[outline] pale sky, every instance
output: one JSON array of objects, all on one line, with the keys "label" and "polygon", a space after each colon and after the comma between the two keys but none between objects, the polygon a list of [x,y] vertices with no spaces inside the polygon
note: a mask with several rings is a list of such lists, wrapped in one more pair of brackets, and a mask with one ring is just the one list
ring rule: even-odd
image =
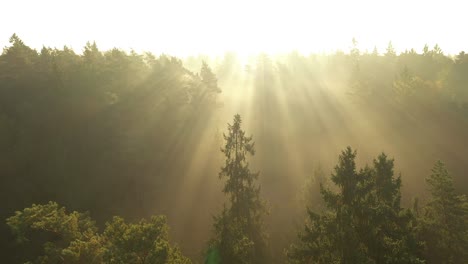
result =
[{"label": "pale sky", "polygon": [[164,1],[126,0],[101,1],[95,0],[0,0],[0,46],[7,46],[9,37],[14,33],[18,34],[26,44],[39,50],[42,45],[61,48],[65,45],[70,46],[80,53],[87,41],[96,41],[99,48],[105,50],[115,47],[128,50],[132,48],[138,51],[147,51],[182,56],[201,53],[218,54],[228,50],[247,53],[260,52],[286,52],[294,49],[304,53],[340,50],[349,50],[353,36],[357,39],[360,49],[372,51],[374,45],[383,53],[390,39],[397,51],[413,48],[420,52],[426,42],[432,48],[437,42],[445,53],[457,54],[462,50],[468,51],[467,14],[468,2],[451,0],[438,1],[370,0],[347,1],[341,0],[312,1],[236,0],[229,1],[215,0],[168,0]]}]

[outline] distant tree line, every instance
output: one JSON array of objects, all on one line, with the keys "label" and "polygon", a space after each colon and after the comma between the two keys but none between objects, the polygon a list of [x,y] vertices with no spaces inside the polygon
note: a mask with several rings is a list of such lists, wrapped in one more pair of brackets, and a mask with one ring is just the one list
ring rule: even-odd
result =
[{"label": "distant tree line", "polygon": [[[187,146],[202,133],[217,103],[217,96],[220,90],[215,76],[206,63],[197,74],[184,68],[180,59],[163,55],[157,57],[149,53],[140,54],[114,49],[105,52],[98,49],[96,43],[87,43],[81,55],[66,46],[61,49],[44,47],[39,51],[29,48],[17,35],[10,37],[10,45],[4,48],[0,58],[0,192],[2,202],[0,216],[4,218],[19,207],[24,207],[33,203],[44,203],[51,200],[94,212],[101,225],[107,217],[125,211],[132,215],[145,210],[145,200],[154,206],[158,194],[164,191],[154,179],[166,174],[171,165],[170,161],[177,157],[180,162],[188,157],[180,156],[175,145]],[[3,224],[0,228],[0,244],[4,248],[11,248],[9,232]],[[174,177],[164,180],[168,186],[177,185],[181,178]],[[9,255],[12,250],[2,250],[2,254]]]},{"label": "distant tree line", "polygon": [[[468,107],[468,55],[462,52],[453,57],[445,55],[440,47],[424,47],[422,54],[410,49],[397,55],[390,43],[385,53],[360,51],[355,40],[350,52],[307,56],[296,53],[275,57],[263,54],[250,58],[245,65],[232,53],[215,61],[208,57],[181,59],[165,55],[141,54],[116,49],[101,51],[95,43],[88,43],[81,54],[66,46],[61,49],[45,47],[38,51],[31,48],[14,34],[0,56],[0,215],[8,224],[0,226],[1,259],[8,263],[30,261],[36,263],[190,263],[178,247],[169,242],[169,231],[165,216],[154,216],[138,222],[133,220],[149,207],[160,208],[172,203],[173,190],[184,181],[175,169],[189,162],[192,148],[205,133],[220,105],[218,96],[221,90],[237,89],[248,84],[253,86],[251,114],[256,121],[252,126],[260,143],[254,147],[252,139],[243,132],[239,115],[228,127],[222,150],[225,160],[219,176],[224,182],[225,205],[213,220],[213,234],[203,249],[200,259],[206,263],[272,263],[286,261],[293,263],[465,263],[467,245],[467,198],[455,189],[451,175],[442,162],[436,163],[427,181],[430,198],[425,204],[415,199],[410,209],[401,205],[402,178],[394,175],[393,159],[382,153],[368,166],[358,170],[355,164],[356,152],[350,148],[343,150],[331,178],[321,172],[314,184],[305,185],[306,199],[301,206],[309,208],[305,225],[293,244],[285,248],[269,236],[264,220],[276,216],[260,193],[259,174],[250,170],[247,156],[259,151],[270,167],[261,167],[263,178],[282,187],[287,177],[270,177],[270,171],[282,176],[284,171],[280,165],[287,152],[277,143],[282,137],[278,124],[289,124],[288,129],[304,143],[312,134],[319,137],[330,132],[311,120],[300,102],[309,100],[330,106],[336,103],[324,90],[343,86],[343,96],[368,112],[376,112],[401,134],[411,133],[414,120],[433,122],[452,120],[460,127],[467,127]],[[291,193],[276,189],[280,201]],[[272,226],[286,233],[292,233],[286,226]],[[466,186],[461,177],[457,189],[465,190]],[[93,219],[80,211],[90,211]],[[68,212],[63,205],[77,210]],[[336,114],[331,107],[326,109],[329,113]],[[285,217],[294,218],[293,214],[284,213]],[[344,122],[338,114],[337,123]]]}]

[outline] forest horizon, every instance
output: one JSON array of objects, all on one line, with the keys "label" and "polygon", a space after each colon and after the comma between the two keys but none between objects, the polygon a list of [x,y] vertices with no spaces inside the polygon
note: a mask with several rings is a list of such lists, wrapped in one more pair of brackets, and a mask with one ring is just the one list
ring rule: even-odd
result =
[{"label": "forest horizon", "polygon": [[466,137],[468,133],[468,55],[464,51],[448,54],[437,44],[397,50],[391,40],[383,49],[362,50],[357,39],[351,37],[347,49],[305,53],[293,49],[283,52],[255,52],[248,56],[232,52],[175,56],[115,48],[101,48],[98,42],[87,42],[83,48],[33,48],[17,34],[12,34],[0,57],[0,147],[1,239],[0,262],[15,263],[213,263],[465,263],[468,243],[468,190]]}]

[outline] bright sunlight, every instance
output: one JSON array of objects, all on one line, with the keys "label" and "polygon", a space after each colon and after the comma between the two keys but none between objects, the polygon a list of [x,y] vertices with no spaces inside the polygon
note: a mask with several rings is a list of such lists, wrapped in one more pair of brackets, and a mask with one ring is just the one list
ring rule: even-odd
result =
[{"label": "bright sunlight", "polygon": [[468,141],[468,64],[467,9],[463,1],[377,0],[79,0],[2,0],[0,4],[0,165],[0,263],[85,264],[326,264],[331,263],[362,264],[465,264],[468,259]]},{"label": "bright sunlight", "polygon": [[361,49],[371,52],[376,47],[383,53],[390,40],[398,52],[413,48],[420,51],[426,43],[431,47],[438,43],[447,53],[455,54],[468,45],[468,38],[462,34],[465,23],[465,2],[452,0],[442,2],[416,0],[376,1],[367,0],[347,1],[336,0],[326,1],[272,1],[260,0],[220,1],[210,0],[190,1],[180,0],[168,1],[120,0],[114,1],[102,0],[66,1],[54,0],[36,1],[22,0],[18,1],[2,1],[2,10],[9,10],[0,16],[0,40],[5,41],[15,32],[36,49],[43,45],[60,48],[67,45],[80,52],[87,41],[96,41],[98,45],[104,49],[116,47],[128,50],[147,51],[183,56],[202,53],[214,55],[229,51],[247,54],[261,52],[276,53],[297,50],[306,54],[313,52],[332,52],[339,49],[348,51],[352,37],[357,39]]}]

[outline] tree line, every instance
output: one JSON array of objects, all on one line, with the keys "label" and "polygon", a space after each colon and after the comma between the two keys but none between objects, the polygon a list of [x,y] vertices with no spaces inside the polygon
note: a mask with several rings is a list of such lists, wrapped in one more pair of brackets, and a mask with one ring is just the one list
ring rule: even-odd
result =
[{"label": "tree line", "polygon": [[[166,177],[163,185],[157,182],[173,168],[176,157],[182,163],[189,158],[181,155],[176,143],[189,147],[202,133],[216,105],[219,90],[216,77],[207,64],[203,65],[196,74],[184,68],[180,59],[164,55],[157,57],[150,53],[139,54],[115,49],[104,52],[98,49],[96,43],[87,43],[81,55],[66,46],[61,49],[44,47],[38,52],[26,45],[16,34],[10,38],[10,45],[4,49],[0,57],[0,192],[2,203],[0,215],[3,219],[12,212],[29,204],[56,201],[84,210],[91,210],[101,225],[110,215],[136,215],[149,209],[144,200],[154,206],[156,201],[164,202],[160,197],[168,197],[164,192],[180,182],[180,177]],[[10,242],[11,238],[5,226],[1,225],[0,230],[1,236],[0,243],[6,250],[1,253],[8,261],[14,248]]]},{"label": "tree line", "polygon": [[[316,185],[306,189],[307,204],[313,216],[307,215],[307,225],[292,246],[281,235],[295,235],[294,226],[283,219],[303,219],[292,209],[288,208],[289,200],[300,189],[290,181],[288,167],[291,145],[297,145],[296,155],[308,160],[307,150],[316,147],[318,153],[336,154],[339,150],[325,147],[344,134],[340,146],[358,146],[361,158],[372,144],[360,144],[347,136],[354,119],[349,108],[340,109],[339,102],[330,91],[340,86],[338,94],[360,111],[384,137],[395,143],[391,150],[400,162],[413,163],[417,155],[423,162],[405,168],[405,176],[429,169],[427,154],[434,152],[453,169],[456,183],[454,193],[464,193],[468,182],[462,177],[464,150],[460,143],[467,130],[467,56],[463,51],[455,56],[445,55],[439,46],[423,48],[422,54],[410,49],[398,55],[390,44],[385,53],[361,51],[355,41],[349,53],[303,55],[295,52],[275,57],[262,53],[243,62],[234,53],[215,59],[208,57],[179,59],[175,57],[115,49],[103,51],[90,41],[79,54],[69,47],[32,49],[14,34],[0,56],[0,217],[6,220],[21,208],[56,215],[56,224],[75,221],[84,227],[61,226],[59,232],[70,233],[65,241],[60,235],[40,234],[42,223],[33,228],[33,248],[26,250],[11,241],[22,236],[3,223],[0,228],[1,259],[10,264],[40,256],[57,261],[88,261],[76,257],[76,252],[95,247],[99,261],[140,261],[138,254],[147,254],[146,259],[185,261],[181,251],[192,259],[247,261],[255,263],[287,260],[292,262],[349,260],[372,263],[381,252],[396,252],[376,261],[405,256],[401,261],[429,261],[441,258],[434,248],[442,248],[447,261],[456,263],[459,249],[463,237],[466,224],[450,224],[451,231],[441,228],[436,216],[439,209],[429,209],[428,204],[445,208],[450,206],[427,202],[422,206],[400,202],[410,209],[399,208],[398,192],[425,189],[422,178],[406,177],[404,186],[397,177],[377,183],[378,170],[375,164],[354,173],[352,182],[337,182],[325,176],[315,182],[324,182],[323,191]],[[213,221],[214,234],[207,245],[187,240],[180,223],[172,225],[178,236],[179,248],[168,243],[167,231],[158,231],[158,243],[167,243],[159,249],[144,250],[137,254],[135,249],[121,247],[116,255],[106,252],[120,243],[106,232],[107,224],[137,241],[151,229],[167,230],[165,217],[150,218],[155,211],[165,214],[169,220],[178,217],[172,210],[179,186],[184,184],[183,172],[198,153],[191,151],[200,145],[208,145],[213,152],[221,145],[224,119],[221,111],[232,113],[226,97],[221,102],[220,87],[225,95],[235,94],[247,87],[253,90],[239,97],[249,97],[253,103],[242,114],[256,138],[259,153],[256,167],[261,168],[263,177],[251,172],[246,162],[238,164],[230,146],[224,144],[223,153],[230,152],[231,157],[221,161],[221,154],[202,157],[210,161],[203,173],[211,177],[218,169],[218,159],[224,164],[220,176],[230,186],[223,189],[227,200],[225,207]],[[216,200],[199,204],[201,211],[216,212]],[[242,151],[244,159],[255,151],[248,137],[241,136],[248,143]],[[337,242],[345,237],[359,247],[357,251]],[[393,190],[391,195],[377,193],[377,184]],[[204,189],[215,193],[218,187],[209,180]],[[416,149],[411,156],[397,150],[409,147]],[[349,201],[345,205],[340,190],[345,186]],[[75,212],[90,211],[93,220]],[[129,222],[109,220],[116,214]],[[465,199],[454,194],[449,203]],[[233,169],[240,178],[229,181]],[[364,229],[367,222],[374,223],[373,229]],[[462,209],[454,209],[458,216],[465,214]],[[317,245],[304,237],[316,237]],[[256,207],[255,211],[246,210],[245,205]],[[263,190],[266,198],[260,196],[260,181]],[[282,127],[288,128],[287,142]],[[235,131],[236,119],[228,131]],[[327,253],[327,257],[316,255],[318,251]],[[270,207],[283,206],[281,212]],[[362,216],[368,209],[374,214]],[[18,220],[29,217],[26,212]],[[141,217],[149,219],[139,223]]]}]

